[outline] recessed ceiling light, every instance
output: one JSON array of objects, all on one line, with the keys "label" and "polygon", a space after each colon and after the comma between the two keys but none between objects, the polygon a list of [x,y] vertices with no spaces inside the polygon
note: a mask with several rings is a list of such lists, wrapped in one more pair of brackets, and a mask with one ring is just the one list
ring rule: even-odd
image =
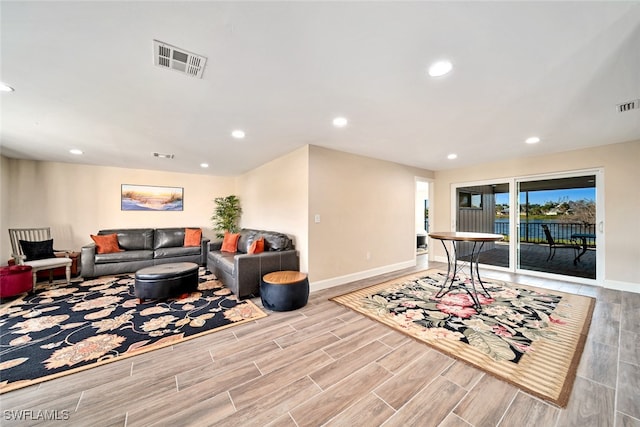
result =
[{"label": "recessed ceiling light", "polygon": [[344,127],[347,125],[348,121],[346,118],[342,117],[337,117],[333,119],[333,125],[336,127]]},{"label": "recessed ceiling light", "polygon": [[428,70],[428,74],[432,77],[439,77],[447,74],[451,71],[453,67],[451,62],[447,60],[442,60],[444,61],[439,61],[434,63],[430,66]]},{"label": "recessed ceiling light", "polygon": [[209,164],[207,163],[201,163],[200,166],[202,168],[208,168],[209,166]]},{"label": "recessed ceiling light", "polygon": [[535,136],[525,139],[527,140],[524,141],[528,144],[534,144],[540,142],[540,138]]},{"label": "recessed ceiling light", "polygon": [[453,153],[452,153],[448,155],[447,154],[447,158],[450,160],[456,159],[458,157],[457,154]]},{"label": "recessed ceiling light", "polygon": [[237,139],[241,139],[245,137],[245,132],[241,130],[235,130],[231,132],[232,137],[233,137]]},{"label": "recessed ceiling light", "polygon": [[2,82],[0,82],[0,92],[10,92],[14,91],[14,88]]},{"label": "recessed ceiling light", "polygon": [[72,154],[77,155],[82,155],[83,153],[83,151],[78,149],[71,149],[68,151]]}]

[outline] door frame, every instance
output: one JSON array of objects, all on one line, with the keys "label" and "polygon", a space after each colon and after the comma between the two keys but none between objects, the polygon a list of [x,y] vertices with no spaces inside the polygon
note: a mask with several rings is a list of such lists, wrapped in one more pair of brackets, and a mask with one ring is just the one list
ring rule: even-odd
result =
[{"label": "door frame", "polygon": [[483,268],[556,280],[561,280],[592,285],[600,285],[604,283],[605,273],[605,262],[606,244],[605,240],[604,177],[604,168],[590,168],[567,171],[542,173],[466,182],[452,183],[450,187],[451,197],[451,218],[450,231],[456,231],[458,222],[457,193],[458,188],[465,187],[508,183],[510,207],[509,220],[509,230],[510,236],[519,236],[519,209],[518,184],[523,181],[562,178],[586,175],[594,175],[596,179],[596,278],[592,279],[521,269],[518,266],[517,260],[519,239],[511,238],[509,242],[509,268],[484,264],[480,264]]}]

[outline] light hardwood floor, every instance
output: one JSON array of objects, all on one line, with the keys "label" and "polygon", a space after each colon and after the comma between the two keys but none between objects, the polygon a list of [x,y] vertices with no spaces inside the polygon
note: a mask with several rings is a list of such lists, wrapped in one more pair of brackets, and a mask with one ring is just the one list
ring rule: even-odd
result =
[{"label": "light hardwood floor", "polygon": [[[640,427],[640,295],[492,271],[482,271],[484,276],[597,297],[597,302],[587,344],[581,360],[570,403],[566,409],[557,408],[496,379],[330,301],[329,297],[426,268],[422,263],[417,267],[313,293],[307,306],[299,310],[283,313],[270,312],[268,317],[177,345],[1,395],[2,425],[150,426],[154,425],[287,426],[555,426],[588,426]],[[40,411],[58,411],[59,421],[15,421],[11,419],[22,409],[35,419]]]}]

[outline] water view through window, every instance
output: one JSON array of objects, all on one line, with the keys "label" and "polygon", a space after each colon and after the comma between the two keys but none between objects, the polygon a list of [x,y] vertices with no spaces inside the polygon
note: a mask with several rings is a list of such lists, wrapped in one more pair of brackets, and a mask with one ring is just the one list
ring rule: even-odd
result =
[{"label": "water view through window", "polygon": [[[509,268],[514,266],[519,269],[596,279],[596,182],[595,175],[523,181],[517,181],[517,203],[514,209],[510,204],[510,183],[461,187],[457,189],[458,210],[457,215],[457,230],[495,233],[504,235],[504,241],[484,247],[479,263]],[[467,203],[467,194],[481,199],[481,204]],[[510,264],[511,253],[515,253],[515,260]],[[510,244],[515,246],[515,251],[510,250]],[[512,235],[514,228],[516,236],[515,241]],[[516,227],[510,225],[515,219]],[[464,257],[464,247],[460,253]]]}]

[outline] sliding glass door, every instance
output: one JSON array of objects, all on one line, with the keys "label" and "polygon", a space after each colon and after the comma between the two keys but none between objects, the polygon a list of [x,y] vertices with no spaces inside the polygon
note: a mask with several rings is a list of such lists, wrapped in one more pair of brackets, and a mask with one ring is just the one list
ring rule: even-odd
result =
[{"label": "sliding glass door", "polygon": [[[504,241],[485,245],[479,259],[482,265],[514,272],[533,274],[569,276],[573,278],[594,279],[598,277],[598,264],[602,265],[600,249],[604,242],[602,213],[598,205],[602,195],[597,189],[602,186],[602,171],[595,170],[583,172],[540,176],[457,185],[452,192],[452,202],[455,214],[455,230],[462,231],[495,233],[504,235]],[[471,250],[464,245],[460,245],[459,256],[464,257]]]},{"label": "sliding glass door", "polygon": [[597,251],[596,238],[597,201],[596,196],[596,174],[587,174],[547,179],[530,179],[518,181],[519,220],[518,247],[518,267],[522,270],[536,271],[592,279],[596,278]]}]

